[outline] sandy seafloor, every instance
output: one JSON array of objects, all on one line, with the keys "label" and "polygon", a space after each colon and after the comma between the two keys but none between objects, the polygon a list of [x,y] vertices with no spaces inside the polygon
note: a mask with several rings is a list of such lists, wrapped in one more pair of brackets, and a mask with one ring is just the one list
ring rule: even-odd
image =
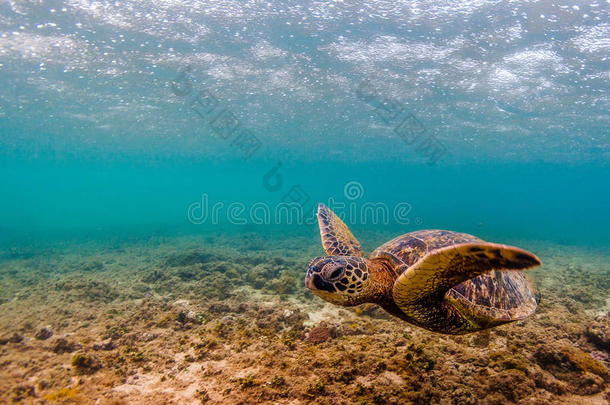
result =
[{"label": "sandy seafloor", "polygon": [[[435,334],[394,319],[374,307],[338,308],[322,301],[303,288],[303,277],[309,258],[324,255],[318,239],[310,237],[272,237],[249,233],[240,236],[220,234],[152,238],[117,242],[52,243],[28,247],[4,247],[0,254],[0,403],[167,404],[298,404],[305,403],[328,404],[606,404],[610,399],[609,357],[610,343],[610,254],[603,249],[556,245],[539,241],[503,241],[534,251],[545,264],[529,273],[536,282],[543,298],[536,314],[527,320],[470,335],[454,336]],[[370,250],[395,235],[358,235]]]}]

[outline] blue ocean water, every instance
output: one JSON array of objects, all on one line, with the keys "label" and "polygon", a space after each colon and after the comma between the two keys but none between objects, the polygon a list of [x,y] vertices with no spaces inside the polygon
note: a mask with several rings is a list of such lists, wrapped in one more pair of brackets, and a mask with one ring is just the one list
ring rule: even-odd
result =
[{"label": "blue ocean water", "polygon": [[[496,241],[526,239],[605,248],[610,247],[609,131],[608,65],[610,31],[606,2],[571,3],[474,1],[461,2],[317,1],[260,2],[216,1],[185,2],[10,1],[0,5],[0,238],[10,245],[53,239],[163,234],[278,230],[278,235],[311,233],[316,203],[331,204],[355,230],[385,229],[401,233],[417,229],[438,228],[468,232]],[[288,202],[303,210],[298,219],[277,215],[278,207]]]},{"label": "blue ocean water", "polygon": [[[608,403],[610,306],[610,1],[591,0],[114,0],[7,0],[0,7],[0,403],[201,404],[413,404]],[[322,217],[323,247],[315,213],[319,203],[327,205],[347,224],[367,254],[400,234],[423,229],[444,229],[472,234],[486,241],[516,246],[528,252],[490,245],[435,249],[461,237],[444,233],[421,234],[373,259],[336,257],[343,242],[358,246],[337,222]],[[533,267],[526,275],[501,270]],[[457,336],[436,333],[474,332]]]}]

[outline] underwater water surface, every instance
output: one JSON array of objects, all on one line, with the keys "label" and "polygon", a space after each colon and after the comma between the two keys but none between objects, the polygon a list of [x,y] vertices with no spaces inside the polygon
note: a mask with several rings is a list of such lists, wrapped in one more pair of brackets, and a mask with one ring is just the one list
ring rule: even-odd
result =
[{"label": "underwater water surface", "polygon": [[[610,288],[610,104],[609,100],[610,8],[607,2],[491,1],[118,1],[60,0],[33,2],[16,0],[0,3],[0,361],[0,403],[456,403],[605,403],[609,400]],[[488,241],[518,246],[536,254],[544,264],[528,272],[541,298],[537,312],[525,320],[465,336],[439,335],[399,320],[373,306],[337,307],[312,294],[303,283],[310,259],[324,255],[315,212],[321,202],[340,216],[362,245],[365,255],[397,235],[424,229],[445,229],[471,234]]]}]

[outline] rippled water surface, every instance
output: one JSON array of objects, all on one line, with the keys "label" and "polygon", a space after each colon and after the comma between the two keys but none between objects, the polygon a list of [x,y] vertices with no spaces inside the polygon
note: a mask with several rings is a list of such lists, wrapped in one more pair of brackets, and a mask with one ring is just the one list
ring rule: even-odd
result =
[{"label": "rippled water surface", "polygon": [[[607,1],[175,1],[10,0],[0,3],[0,374],[0,402],[51,403],[193,403],[606,403],[608,395],[610,172],[609,94],[610,8]],[[517,245],[538,254],[544,265],[530,273],[543,296],[537,314],[526,321],[467,337],[444,337],[402,323],[373,308],[339,309],[312,295],[302,284],[309,259],[323,254],[314,213],[321,201],[342,217],[368,253],[392,237],[419,229],[448,229],[473,234],[490,241]]]}]

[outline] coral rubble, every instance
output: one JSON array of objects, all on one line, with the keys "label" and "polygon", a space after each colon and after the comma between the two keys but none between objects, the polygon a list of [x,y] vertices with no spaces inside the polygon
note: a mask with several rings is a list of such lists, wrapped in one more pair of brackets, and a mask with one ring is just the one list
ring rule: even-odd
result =
[{"label": "coral rubble", "polygon": [[[450,336],[431,333],[393,318],[371,305],[351,309],[334,307],[313,296],[300,284],[307,261],[319,251],[314,240],[279,238],[270,243],[251,234],[241,249],[234,247],[234,236],[217,235],[213,238],[177,237],[155,242],[134,242],[120,247],[88,244],[87,248],[62,248],[62,253],[45,257],[5,255],[0,265],[0,281],[3,286],[0,316],[0,402],[34,404],[58,403],[125,404],[137,403],[274,404],[553,404],[606,403],[610,397],[610,377],[608,369],[609,319],[604,303],[608,298],[607,257],[541,244],[534,249],[545,261],[545,266],[531,273],[543,295],[538,313],[526,320],[465,336]],[[601,271],[596,273],[586,267],[589,260]]]}]

